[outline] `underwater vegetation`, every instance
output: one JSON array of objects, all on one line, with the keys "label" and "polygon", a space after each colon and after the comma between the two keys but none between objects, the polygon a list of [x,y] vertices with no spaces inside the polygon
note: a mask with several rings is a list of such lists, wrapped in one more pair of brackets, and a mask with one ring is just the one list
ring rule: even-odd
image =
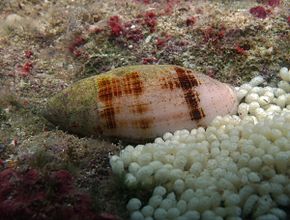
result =
[{"label": "underwater vegetation", "polygon": [[93,216],[89,208],[89,198],[74,190],[72,183],[72,176],[66,170],[55,171],[45,178],[41,178],[40,174],[36,170],[32,169],[22,173],[10,168],[2,171],[0,174],[1,183],[0,181],[1,188],[0,192],[1,196],[0,210],[1,218],[4,219],[29,219],[27,218],[37,219],[70,218],[74,216],[78,218],[89,215]]},{"label": "underwater vegetation", "polygon": [[118,218],[105,213],[97,215],[93,209],[93,205],[89,194],[78,191],[74,186],[74,181],[72,175],[66,170],[60,170],[45,174],[42,174],[35,169],[31,169],[21,172],[11,168],[0,171],[0,219],[78,219],[117,220]]}]

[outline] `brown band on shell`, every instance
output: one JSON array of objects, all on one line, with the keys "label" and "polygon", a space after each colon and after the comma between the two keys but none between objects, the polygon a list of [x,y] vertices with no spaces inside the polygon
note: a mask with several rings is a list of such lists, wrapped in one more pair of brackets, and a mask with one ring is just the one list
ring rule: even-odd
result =
[{"label": "brown band on shell", "polygon": [[[103,110],[100,110],[100,117],[105,120],[106,126],[109,129],[113,129],[117,128],[117,125],[115,117],[116,111],[116,107],[113,102],[115,97],[120,97],[123,95],[133,95],[138,96],[142,94],[144,90],[143,82],[138,72],[132,72],[120,77],[101,77],[98,81],[98,98],[100,102],[104,105]],[[140,104],[135,107],[134,110],[137,114],[137,112],[141,113],[147,110],[145,107]],[[141,127],[146,127],[148,123],[139,122],[142,124]]]},{"label": "brown band on shell", "polygon": [[130,109],[132,113],[138,114],[142,114],[148,111],[149,107],[149,104],[147,103],[140,103],[130,106]]},{"label": "brown band on shell", "polygon": [[100,111],[100,114],[101,118],[104,118],[106,122],[106,127],[109,129],[113,129],[117,127],[116,124],[115,115],[115,111],[113,107],[106,107],[106,108]]},{"label": "brown band on shell", "polygon": [[205,114],[203,110],[199,105],[200,103],[200,99],[198,94],[197,91],[193,90],[189,90],[185,92],[184,91],[184,96],[187,104],[189,108],[189,111],[191,120],[199,120],[205,117]]},{"label": "brown band on shell", "polygon": [[112,78],[111,82],[112,86],[112,92],[114,97],[118,97],[122,96],[122,91],[121,80],[117,78]]},{"label": "brown band on shell", "polygon": [[97,81],[98,85],[98,95],[99,101],[103,103],[104,105],[104,109],[100,110],[99,115],[100,113],[100,118],[104,119],[106,128],[111,129],[117,128],[116,124],[115,115],[115,110],[113,106],[112,99],[113,101],[114,92],[112,91],[116,90],[115,94],[121,94],[117,91],[121,91],[116,85],[115,80],[113,84],[113,80],[109,78],[104,77]]},{"label": "brown band on shell", "polygon": [[177,74],[180,85],[183,91],[185,100],[188,107],[191,120],[197,121],[200,120],[205,117],[205,114],[203,110],[200,106],[200,100],[198,92],[193,88],[196,87],[201,84],[200,83],[196,77],[195,77],[191,71],[182,69],[183,68],[175,67],[175,70]]},{"label": "brown band on shell", "polygon": [[123,89],[124,93],[128,95],[133,95],[138,96],[142,94],[144,90],[144,87],[142,79],[140,77],[140,73],[136,72],[132,72],[127,74],[123,77],[122,76]]},{"label": "brown band on shell", "polygon": [[107,78],[104,77],[97,81],[98,87],[98,97],[101,102],[111,102],[113,97],[112,85],[111,84],[111,79]]},{"label": "brown band on shell", "polygon": [[151,118],[142,118],[144,119],[137,120],[132,122],[133,127],[138,128],[144,129],[144,130],[149,128],[152,127],[153,121],[153,119]]},{"label": "brown band on shell", "polygon": [[187,90],[193,87],[195,87],[199,85],[200,83],[196,77],[195,77],[191,71],[187,71],[179,67],[176,67],[174,68],[177,74],[179,83],[181,87],[183,90]]},{"label": "brown band on shell", "polygon": [[173,90],[176,88],[182,88],[183,90],[187,90],[193,87],[200,85],[200,83],[196,77],[194,75],[192,71],[183,69],[179,67],[174,67],[174,69],[177,75],[173,74],[170,75],[165,78],[161,78],[161,88],[164,89],[168,89]]},{"label": "brown band on shell", "polygon": [[93,128],[95,133],[101,135],[103,134],[103,130],[100,125],[98,125]]},{"label": "brown band on shell", "polygon": [[161,80],[161,88],[163,89],[167,89],[174,90],[172,89],[176,88],[176,80],[173,79],[173,77],[166,77],[168,78],[163,78],[159,79]]}]

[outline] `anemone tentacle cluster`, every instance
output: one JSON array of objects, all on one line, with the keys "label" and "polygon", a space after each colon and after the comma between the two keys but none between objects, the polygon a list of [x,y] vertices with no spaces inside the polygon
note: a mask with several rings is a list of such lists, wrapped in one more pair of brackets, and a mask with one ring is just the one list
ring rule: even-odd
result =
[{"label": "anemone tentacle cluster", "polygon": [[154,142],[134,147],[129,145],[118,154],[111,157],[110,162],[113,172],[118,175],[125,175],[125,182],[128,187],[154,187],[151,197],[148,202],[138,198],[132,198],[127,205],[132,220],[173,219],[181,220],[210,219],[241,219],[248,218],[261,220],[288,219],[285,210],[290,204],[290,71],[284,67],[279,72],[281,79],[276,88],[267,86],[261,76],[257,76],[248,83],[235,88],[239,99],[238,115],[217,116],[206,129],[201,127],[190,131],[186,130],[179,130],[173,133],[165,133],[162,137],[156,138]]}]

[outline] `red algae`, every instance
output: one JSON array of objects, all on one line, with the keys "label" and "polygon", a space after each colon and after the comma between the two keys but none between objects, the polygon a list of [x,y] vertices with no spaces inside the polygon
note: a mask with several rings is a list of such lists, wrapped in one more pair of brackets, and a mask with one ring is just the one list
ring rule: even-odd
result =
[{"label": "red algae", "polygon": [[126,39],[130,41],[132,41],[136,43],[140,41],[144,38],[144,35],[139,23],[140,23],[140,20],[137,19],[132,21],[127,22],[124,26],[125,26],[123,33]]},{"label": "red algae", "polygon": [[31,71],[33,67],[33,63],[30,61],[26,61],[28,62],[24,63],[23,67],[22,65],[21,74],[23,76],[27,76]]},{"label": "red algae", "polygon": [[265,19],[266,18],[268,13],[267,13],[266,9],[262,6],[258,6],[251,8],[249,11],[252,15],[256,17],[261,19]]},{"label": "red algae", "polygon": [[109,26],[111,30],[111,35],[117,37],[121,35],[123,31],[124,27],[123,26],[120,18],[118,17],[120,16],[113,16],[109,18],[108,23]]},{"label": "red algae", "polygon": [[239,45],[236,45],[235,49],[238,54],[245,54],[245,49]]},{"label": "red algae", "polygon": [[80,219],[119,220],[117,216],[106,213],[97,214],[93,209],[92,200],[88,194],[78,191],[75,187],[75,182],[71,174],[66,170],[59,170],[44,174],[35,169],[29,169],[26,171],[20,171],[10,168],[0,171],[0,211],[1,219],[72,219]]},{"label": "red algae", "polygon": [[191,26],[195,24],[196,22],[196,18],[193,16],[190,17],[186,19],[186,24],[187,26]]},{"label": "red algae", "polygon": [[158,49],[159,49],[165,46],[167,43],[171,38],[171,36],[170,35],[166,35],[166,36],[162,38],[158,37],[157,36],[156,45]]},{"label": "red algae", "polygon": [[29,59],[30,58],[32,57],[33,53],[31,50],[28,50],[24,51],[24,53],[25,57]]},{"label": "red algae", "polygon": [[126,33],[126,38],[129,40],[131,40],[136,43],[143,39],[144,37],[143,32],[142,34],[142,30],[138,29],[133,29],[135,30],[130,30],[127,32]]},{"label": "red algae", "polygon": [[275,7],[279,6],[281,2],[279,1],[281,0],[269,0],[268,3],[268,5],[272,7]]},{"label": "red algae", "polygon": [[83,53],[81,49],[78,48],[83,45],[84,45],[86,41],[84,37],[82,36],[76,36],[73,41],[69,44],[68,49],[75,57],[80,57]]},{"label": "red algae", "polygon": [[149,0],[135,0],[138,2],[146,4],[150,4],[152,2]]},{"label": "red algae", "polygon": [[225,35],[225,29],[222,25],[220,28],[207,27],[207,28],[203,30],[203,36],[204,42],[211,42],[216,43],[218,41],[223,39]]},{"label": "red algae", "polygon": [[164,10],[165,14],[164,12],[165,15],[169,15],[173,13],[174,6],[180,2],[177,0],[168,0]]},{"label": "red algae", "polygon": [[145,64],[153,64],[157,62],[158,61],[157,58],[153,57],[146,57],[148,58],[143,58],[142,63]]},{"label": "red algae", "polygon": [[156,28],[157,24],[157,16],[155,12],[151,11],[147,12],[144,15],[144,23],[150,28],[150,32],[154,32]]}]

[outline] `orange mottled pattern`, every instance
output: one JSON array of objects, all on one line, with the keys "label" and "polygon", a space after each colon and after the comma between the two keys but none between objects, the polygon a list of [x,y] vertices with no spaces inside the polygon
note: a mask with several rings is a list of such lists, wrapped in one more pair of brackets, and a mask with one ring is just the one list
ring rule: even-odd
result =
[{"label": "orange mottled pattern", "polygon": [[[108,129],[116,129],[119,125],[121,128],[121,122],[116,122],[116,108],[120,108],[114,103],[114,99],[124,96],[133,97],[141,97],[144,92],[145,82],[144,77],[141,77],[142,73],[135,71],[120,76],[100,77],[97,82],[98,84],[98,101],[102,102],[102,107],[99,112],[101,120],[105,122],[105,127]],[[177,67],[173,67],[173,69],[168,69],[168,73],[158,78],[150,78],[147,80],[157,80],[160,84],[160,92],[166,92],[161,89],[173,91],[175,89],[182,89],[184,100],[189,110],[190,120],[197,121],[205,117],[204,111],[200,106],[200,100],[199,95],[195,88],[201,84],[192,71]],[[128,106],[128,112],[140,115],[140,119],[129,122],[132,127],[146,129],[152,127],[154,121],[153,118],[146,118],[142,117],[144,113],[148,112],[150,103],[144,103],[144,100],[140,99],[136,99],[136,103],[131,106]],[[173,71],[170,74],[169,71]]]},{"label": "orange mottled pattern", "polygon": [[164,89],[168,89],[172,90],[181,88],[183,91],[185,101],[189,109],[189,112],[191,120],[197,121],[205,117],[205,115],[204,111],[200,106],[200,102],[199,95],[195,90],[194,88],[201,84],[197,78],[192,71],[183,69],[183,68],[178,67],[174,67],[174,70],[176,74],[172,74],[166,77],[161,78],[161,88]]},{"label": "orange mottled pattern", "polygon": [[[106,128],[110,129],[114,129],[118,127],[115,116],[116,112],[116,106],[114,106],[113,99],[123,96],[139,96],[143,94],[144,90],[144,84],[140,76],[140,73],[136,72],[130,72],[120,77],[116,76],[112,77],[102,77],[97,81],[98,85],[98,99],[104,106],[100,111],[100,117],[104,120],[106,124]],[[131,110],[132,112],[141,114],[148,110],[148,106],[145,104],[138,103],[133,106]],[[133,125],[143,128],[148,128],[150,124],[150,121],[144,122],[144,119],[133,123]]]}]

